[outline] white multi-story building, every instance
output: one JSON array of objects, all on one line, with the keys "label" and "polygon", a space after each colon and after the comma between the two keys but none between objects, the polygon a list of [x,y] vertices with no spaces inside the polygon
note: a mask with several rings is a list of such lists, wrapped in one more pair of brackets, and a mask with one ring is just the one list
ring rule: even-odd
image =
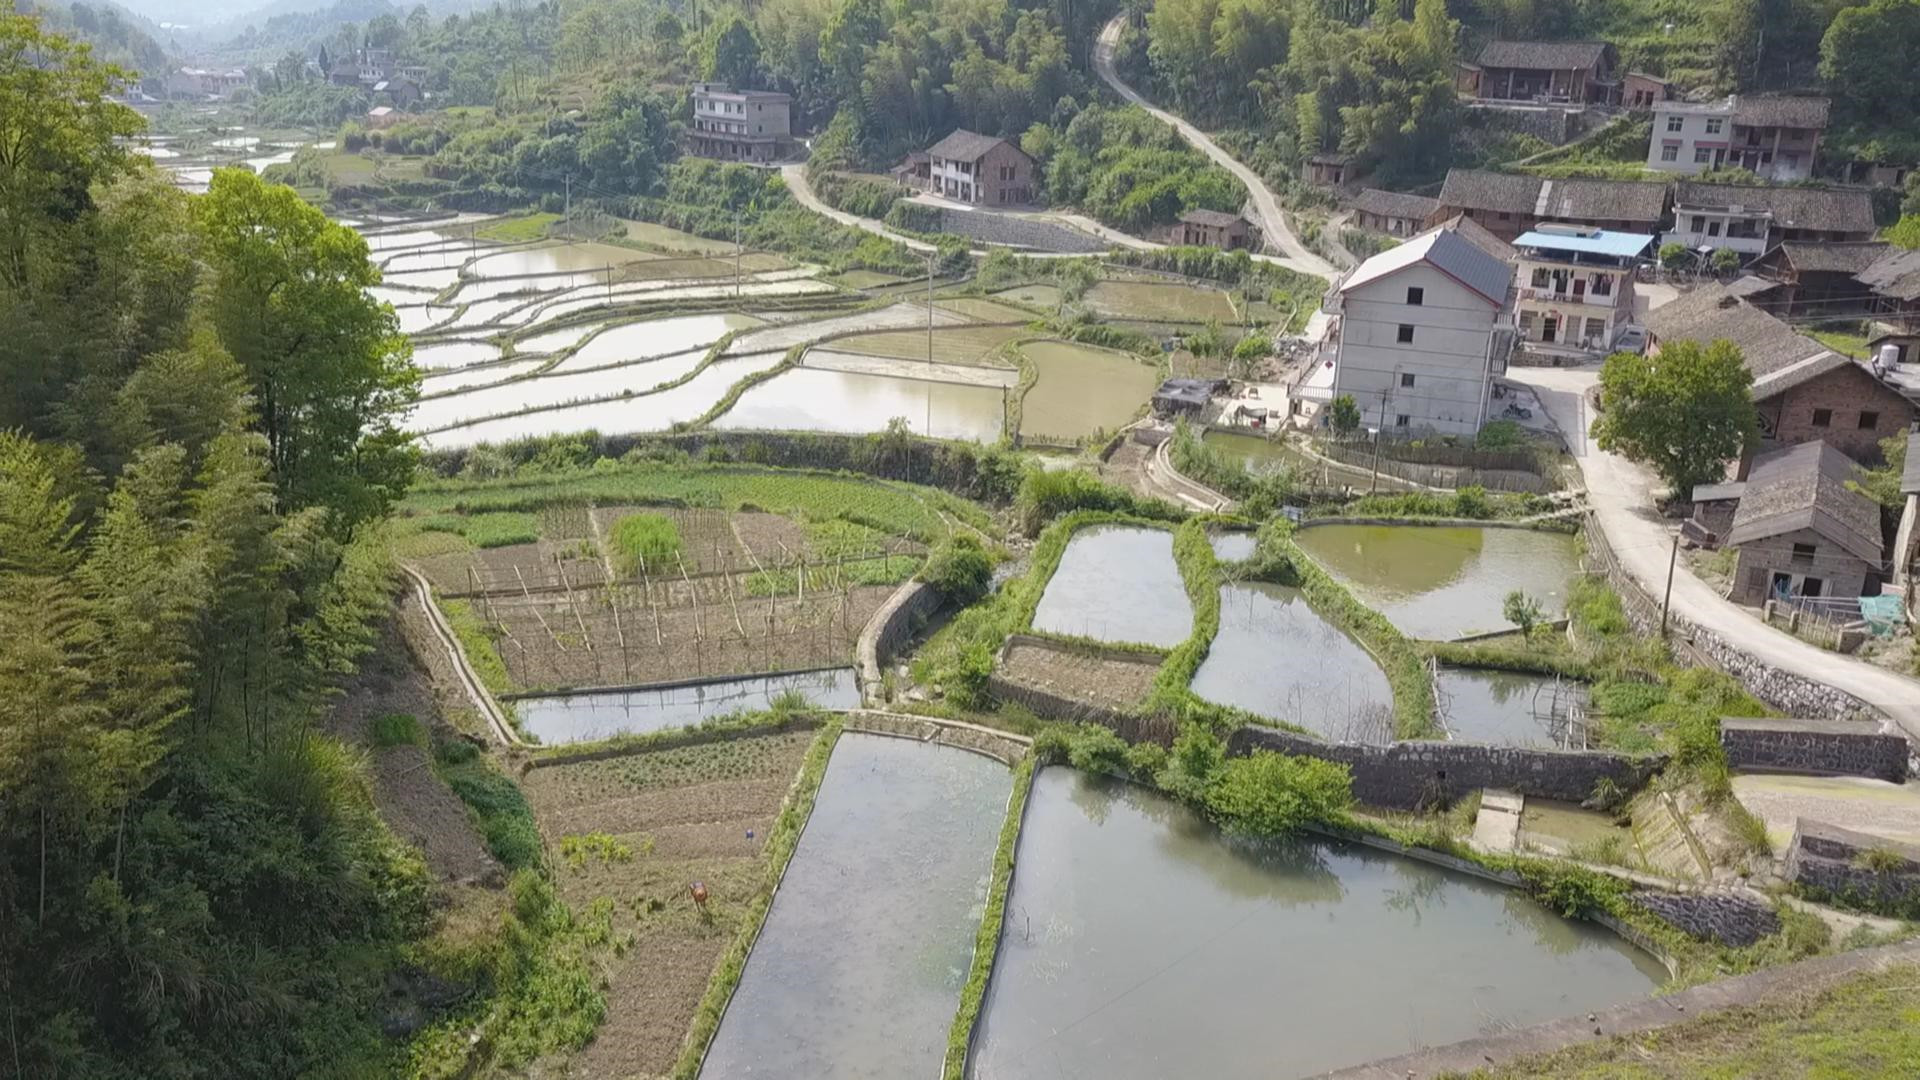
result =
[{"label": "white multi-story building", "polygon": [[1695,174],[1717,169],[1742,168],[1770,181],[1787,182],[1810,178],[1821,132],[1827,124],[1829,99],[1814,97],[1734,95],[1719,101],[1700,103],[1665,101],[1652,104],[1654,116],[1646,166],[1659,171]]},{"label": "white multi-story building", "polygon": [[1363,426],[1394,434],[1475,434],[1485,424],[1492,379],[1503,372],[1513,343],[1512,266],[1443,225],[1367,260],[1342,280],[1332,293],[1336,361],[1332,398],[1350,394],[1361,411]]},{"label": "white multi-story building", "polygon": [[775,161],[785,155],[792,140],[790,125],[791,96],[778,92],[734,89],[720,83],[696,83],[692,92],[693,122],[687,132],[688,150],[697,156],[764,163]]},{"label": "white multi-story building", "polygon": [[1543,224],[1513,241],[1520,262],[1516,314],[1518,334],[1528,351],[1564,355],[1596,354],[1610,350],[1620,329],[1632,319],[1634,308],[1633,270],[1648,256],[1653,240],[1652,235],[1609,231],[1580,226]]}]

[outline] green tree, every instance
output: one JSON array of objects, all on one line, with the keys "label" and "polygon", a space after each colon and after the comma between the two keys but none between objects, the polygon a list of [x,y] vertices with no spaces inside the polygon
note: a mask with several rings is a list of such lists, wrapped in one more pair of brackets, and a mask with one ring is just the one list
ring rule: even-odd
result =
[{"label": "green tree", "polygon": [[1684,243],[1670,242],[1660,246],[1657,255],[1660,264],[1665,270],[1678,271],[1688,269],[1694,262],[1693,253]]},{"label": "green tree", "polygon": [[419,375],[391,307],[371,300],[363,290],[379,280],[360,235],[331,221],[287,187],[265,183],[246,169],[221,169],[196,207],[215,276],[211,297],[212,322],[222,346],[238,361],[255,393],[257,414],[278,489],[290,508],[328,505],[344,527],[382,514],[408,482],[416,455],[396,424],[418,395]]},{"label": "green tree", "polygon": [[1820,44],[1819,74],[1834,98],[1837,112],[1852,120],[1872,124],[1886,117],[1910,117],[1920,110],[1920,84],[1908,76],[1920,65],[1920,0],[1874,0],[1870,4],[1843,8],[1833,17]]},{"label": "green tree", "polygon": [[1902,489],[1905,462],[1909,449],[1909,433],[1904,430],[1879,441],[1882,463],[1873,467],[1860,469],[1856,478],[1849,481],[1849,486],[1867,495],[1888,510],[1899,511],[1905,506],[1906,496]]},{"label": "green tree", "polygon": [[1503,616],[1521,630],[1523,638],[1530,638],[1534,628],[1544,618],[1544,611],[1540,602],[1523,590],[1515,589],[1506,594],[1503,603]]},{"label": "green tree", "polygon": [[1893,226],[1885,230],[1884,238],[1893,245],[1909,249],[1920,248],[1920,213],[1905,213]]},{"label": "green tree", "polygon": [[1352,395],[1344,394],[1331,401],[1328,410],[1328,422],[1332,429],[1342,436],[1351,435],[1360,425],[1361,415],[1358,405]]},{"label": "green tree", "polygon": [[1293,756],[1258,750],[1246,756],[1227,759],[1218,769],[1206,788],[1205,801],[1209,813],[1229,831],[1266,836],[1283,835],[1310,823],[1339,823],[1352,805],[1351,775],[1345,766],[1305,756]]},{"label": "green tree", "polygon": [[1657,357],[1617,352],[1606,359],[1600,377],[1602,414],[1592,428],[1601,449],[1619,452],[1652,468],[1669,486],[1675,497],[1686,498],[1695,486],[1723,477],[1725,462],[1739,455],[1757,435],[1757,422],[1750,394],[1752,378],[1737,347],[1722,339],[1706,345],[1684,340],[1663,346]]},{"label": "green tree", "polygon": [[1731,248],[1716,248],[1710,259],[1710,265],[1717,274],[1730,274],[1740,266],[1740,255]]},{"label": "green tree", "polygon": [[59,250],[58,234],[88,205],[90,185],[128,167],[128,158],[113,139],[140,131],[144,123],[135,111],[107,98],[125,87],[132,77],[122,69],[92,61],[89,47],[42,31],[36,17],[9,13],[0,16],[0,284],[18,292],[31,289],[30,244],[47,253]]},{"label": "green tree", "polygon": [[710,27],[701,45],[700,66],[702,78],[720,81],[736,88],[755,88],[760,84],[761,49],[752,26],[737,12]]}]

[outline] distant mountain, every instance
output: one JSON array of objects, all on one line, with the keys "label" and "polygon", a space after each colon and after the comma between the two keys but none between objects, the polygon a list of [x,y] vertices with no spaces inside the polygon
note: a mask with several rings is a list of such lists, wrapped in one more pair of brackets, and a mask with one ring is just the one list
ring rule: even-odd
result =
[{"label": "distant mountain", "polygon": [[97,56],[148,77],[163,78],[169,63],[169,51],[165,44],[167,34],[156,24],[107,0],[76,0],[70,3],[59,0],[28,0],[13,4],[13,9],[24,14],[37,14],[48,27],[61,34],[91,44]]}]

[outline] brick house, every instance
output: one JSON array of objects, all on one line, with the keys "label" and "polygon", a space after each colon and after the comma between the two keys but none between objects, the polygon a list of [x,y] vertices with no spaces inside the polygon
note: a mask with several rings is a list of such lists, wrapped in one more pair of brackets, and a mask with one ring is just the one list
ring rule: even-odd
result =
[{"label": "brick house", "polygon": [[1672,88],[1670,82],[1655,76],[1638,72],[1628,72],[1622,80],[1622,90],[1619,104],[1631,110],[1651,110],[1657,103],[1672,99]]},{"label": "brick house", "polygon": [[1873,240],[1877,232],[1870,193],[1860,190],[1713,184],[1684,180],[1673,187],[1673,225],[1664,238],[1701,252],[1727,248],[1750,260],[1784,242],[1847,243]]},{"label": "brick house", "polygon": [[1885,557],[1878,503],[1848,486],[1856,465],[1848,456],[1822,442],[1814,441],[1763,455],[1756,460],[1740,494],[1724,543],[1740,549],[1730,597],[1735,603],[1752,604],[1791,597],[1854,597],[1877,594]]},{"label": "brick house", "polygon": [[1358,227],[1398,237],[1410,237],[1424,230],[1427,220],[1439,206],[1438,200],[1430,197],[1399,193],[1367,187],[1353,200],[1354,224]]},{"label": "brick house", "polygon": [[1602,42],[1495,41],[1487,42],[1473,63],[1461,64],[1456,79],[1457,88],[1478,100],[1555,104],[1614,104],[1620,100],[1621,86],[1613,71],[1618,60],[1612,45]]},{"label": "brick house", "polygon": [[766,164],[784,157],[793,144],[790,123],[791,97],[784,93],[754,90],[736,90],[722,83],[696,83],[692,91],[693,123],[686,133],[688,150],[695,156]]},{"label": "brick house", "polygon": [[1754,273],[1777,283],[1777,287],[1750,301],[1765,310],[1787,319],[1796,315],[1844,317],[1868,314],[1875,308],[1875,293],[1856,276],[1872,265],[1890,246],[1882,241],[1859,241],[1835,243],[1788,242],[1777,245],[1747,267]]},{"label": "brick house", "polygon": [[1691,340],[1706,344],[1725,339],[1739,349],[1753,378],[1752,393],[1762,438],[1761,451],[1821,440],[1859,462],[1880,461],[1879,442],[1910,425],[1915,417],[1914,405],[1867,366],[1795,332],[1790,326],[1757,307],[1728,286],[1714,285],[1700,288],[1646,315],[1650,356],[1676,341]]},{"label": "brick house", "polygon": [[927,190],[948,199],[979,205],[1024,205],[1034,202],[1034,160],[1005,138],[983,135],[962,129],[956,130],[929,148]]},{"label": "brick house", "polygon": [[1249,242],[1249,225],[1241,215],[1210,210],[1189,210],[1181,213],[1170,233],[1171,243],[1192,246],[1208,246],[1226,250],[1247,247]]},{"label": "brick house", "polygon": [[1463,214],[1500,238],[1509,242],[1543,222],[1585,225],[1613,231],[1652,234],[1658,232],[1667,197],[1666,184],[1642,182],[1551,178],[1454,168],[1448,172],[1437,200],[1439,205],[1427,225]]}]

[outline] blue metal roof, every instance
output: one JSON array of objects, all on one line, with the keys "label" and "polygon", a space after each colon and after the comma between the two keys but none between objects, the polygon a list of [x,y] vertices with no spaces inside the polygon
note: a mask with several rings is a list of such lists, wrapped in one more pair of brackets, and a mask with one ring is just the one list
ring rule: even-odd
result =
[{"label": "blue metal roof", "polygon": [[1631,257],[1643,254],[1652,242],[1652,235],[1602,230],[1589,235],[1571,235],[1534,230],[1526,232],[1513,241],[1514,247],[1529,247],[1621,257]]}]

